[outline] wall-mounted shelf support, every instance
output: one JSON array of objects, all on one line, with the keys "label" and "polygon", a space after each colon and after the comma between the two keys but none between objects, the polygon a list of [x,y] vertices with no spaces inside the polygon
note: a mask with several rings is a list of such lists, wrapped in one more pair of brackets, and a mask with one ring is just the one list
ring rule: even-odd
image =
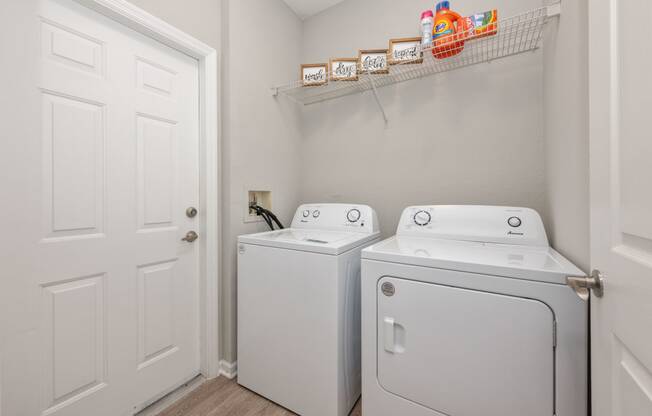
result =
[{"label": "wall-mounted shelf support", "polygon": [[371,82],[373,94],[380,110],[385,123],[388,123],[388,118],[384,108],[378,94],[376,86],[372,78]]},{"label": "wall-mounted shelf support", "polygon": [[537,50],[542,43],[543,29],[548,20],[561,14],[561,1],[556,1],[548,5],[514,16],[502,19],[497,22],[497,30],[495,34],[483,37],[472,33],[468,34],[461,47],[459,38],[451,40],[449,44],[437,45],[436,55],[441,56],[440,48],[453,52],[451,57],[440,59],[434,56],[431,48],[423,48],[423,63],[408,62],[390,66],[388,74],[373,74],[363,73],[359,75],[358,81],[331,81],[322,86],[304,86],[300,80],[286,85],[274,87],[271,92],[275,96],[285,96],[302,105],[309,105],[371,90],[386,123],[388,118],[378,94],[379,88],[440,73],[459,69],[465,67]]}]

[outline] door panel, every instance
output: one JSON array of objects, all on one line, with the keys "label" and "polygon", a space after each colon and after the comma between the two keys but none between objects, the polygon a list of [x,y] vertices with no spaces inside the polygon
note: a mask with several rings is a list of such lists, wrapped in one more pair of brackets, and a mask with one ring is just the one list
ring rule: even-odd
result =
[{"label": "door panel", "polygon": [[167,227],[172,226],[173,224],[174,180],[176,176],[176,145],[175,122],[160,120],[140,113],[137,117],[138,174],[139,222],[141,229]]},{"label": "door panel", "polygon": [[652,414],[652,332],[646,329],[652,328],[652,223],[652,195],[649,190],[652,179],[652,144],[649,132],[650,109],[652,105],[652,82],[649,75],[652,67],[652,54],[649,46],[652,39],[652,29],[647,25],[631,24],[638,16],[652,16],[652,4],[645,0],[600,0],[590,7],[590,24],[591,185],[591,262],[593,267],[602,271],[605,277],[604,298],[592,298],[592,363],[593,409],[596,416],[644,415]]},{"label": "door panel", "polygon": [[141,405],[199,374],[199,246],[180,241],[187,231],[200,229],[199,217],[191,219],[184,214],[187,206],[199,206],[199,78],[197,61],[98,14],[72,0],[28,0],[16,3],[15,17],[29,23],[21,31],[35,35],[26,37],[22,65],[27,81],[16,103],[24,120],[12,127],[19,145],[11,148],[10,168],[17,173],[7,198],[20,205],[3,230],[13,236],[10,247],[9,273],[1,283],[11,295],[2,309],[12,312],[12,324],[0,332],[2,393],[0,403],[2,415],[109,416],[131,414]]},{"label": "door panel", "polygon": [[[635,247],[640,244],[648,256],[652,250],[652,223],[649,216],[652,211],[652,193],[640,191],[649,187],[652,176],[649,171],[642,171],[641,168],[647,165],[652,158],[652,143],[650,139],[650,108],[652,108],[652,83],[649,79],[652,68],[652,59],[641,50],[641,40],[646,40],[645,46],[652,40],[652,28],[647,25],[631,25],[631,19],[636,16],[652,16],[652,4],[646,0],[620,0],[615,2],[618,18],[613,34],[617,37],[616,44],[619,64],[616,82],[620,93],[615,97],[619,106],[619,115],[617,144],[620,152],[616,153],[618,158],[620,205],[619,219],[622,225],[622,233],[634,237],[626,245]],[[647,45],[648,52],[652,49]]]},{"label": "door panel", "polygon": [[69,282],[50,285],[43,288],[44,298],[44,306],[49,312],[48,320],[44,327],[44,339],[45,353],[49,355],[48,361],[50,364],[46,370],[46,382],[52,385],[46,388],[48,407],[55,406],[67,400],[74,400],[80,396],[89,394],[105,386],[107,361],[105,324],[106,310],[104,295],[105,274],[72,280]]},{"label": "door panel", "polygon": [[140,89],[144,91],[148,91],[169,98],[174,97],[175,78],[176,74],[174,70],[165,67],[154,62],[149,62],[142,58],[137,58],[137,84]]},{"label": "door panel", "polygon": [[173,301],[174,295],[173,279],[174,279],[173,271],[176,261],[139,268],[139,315],[138,329],[139,337],[139,369],[147,366],[169,354],[176,352],[178,348],[174,342],[174,327],[173,323],[174,307]]},{"label": "door panel", "polygon": [[104,43],[85,34],[78,32],[73,29],[43,18],[41,25],[42,35],[42,51],[44,58],[51,60],[74,69],[103,77],[105,68],[104,61],[105,52]]},{"label": "door panel", "polygon": [[614,354],[617,365],[614,369],[614,378],[616,379],[614,396],[615,398],[614,408],[620,410],[618,414],[635,416],[652,415],[652,375],[649,371],[627,348],[620,340],[614,339]]},{"label": "door panel", "polygon": [[512,416],[549,416],[554,414],[554,317],[551,309],[545,304],[535,300],[388,277],[384,277],[378,281],[377,292],[378,362],[377,375],[379,384],[389,392],[444,414],[459,416],[491,415]]},{"label": "door panel", "polygon": [[46,230],[45,237],[66,237],[101,234],[103,230],[105,193],[104,188],[105,179],[104,170],[104,108],[102,104],[85,102],[80,98],[65,97],[43,92],[43,193],[43,214]]}]

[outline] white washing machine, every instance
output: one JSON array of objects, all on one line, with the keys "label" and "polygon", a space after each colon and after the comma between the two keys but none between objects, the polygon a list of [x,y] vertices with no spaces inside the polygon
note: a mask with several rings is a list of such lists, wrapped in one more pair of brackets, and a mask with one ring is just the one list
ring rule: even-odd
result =
[{"label": "white washing machine", "polygon": [[360,253],[363,248],[379,240],[378,222],[375,211],[368,206],[344,204],[317,204],[299,206],[289,229],[242,236],[238,240],[238,383],[303,416],[347,416],[361,394],[360,343]]},{"label": "white washing machine", "polygon": [[363,416],[587,416],[587,306],[566,283],[566,276],[584,276],[583,272],[550,248],[540,216],[532,209],[482,206],[422,206],[407,208],[402,214],[396,235],[362,251],[362,306]]}]

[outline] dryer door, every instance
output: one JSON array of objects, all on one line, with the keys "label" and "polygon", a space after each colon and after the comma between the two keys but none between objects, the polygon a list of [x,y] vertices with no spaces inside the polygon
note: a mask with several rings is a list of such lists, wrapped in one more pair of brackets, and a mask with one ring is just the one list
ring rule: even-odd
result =
[{"label": "dryer door", "polygon": [[377,293],[378,345],[378,381],[386,391],[446,415],[457,416],[550,416],[554,414],[554,315],[550,308],[541,301],[388,277],[378,281]]}]

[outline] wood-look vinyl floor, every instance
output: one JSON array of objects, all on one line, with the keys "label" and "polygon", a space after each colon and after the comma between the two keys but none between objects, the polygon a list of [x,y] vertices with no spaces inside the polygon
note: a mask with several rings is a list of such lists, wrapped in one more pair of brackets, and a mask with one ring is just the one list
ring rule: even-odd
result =
[{"label": "wood-look vinyl floor", "polygon": [[[229,380],[223,376],[213,380],[207,381],[187,396],[181,399],[162,412],[157,416],[294,416],[294,413],[273,403],[251,391],[242,387],[234,380]],[[361,416],[361,404],[359,400],[350,416]]]}]

